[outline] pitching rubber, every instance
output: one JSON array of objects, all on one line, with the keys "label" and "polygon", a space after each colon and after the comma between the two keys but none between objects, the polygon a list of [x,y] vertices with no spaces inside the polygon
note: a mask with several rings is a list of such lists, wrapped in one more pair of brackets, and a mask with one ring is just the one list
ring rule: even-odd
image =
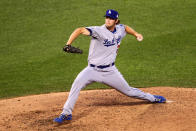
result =
[{"label": "pitching rubber", "polygon": [[173,103],[175,101],[170,100],[166,100],[166,103]]}]

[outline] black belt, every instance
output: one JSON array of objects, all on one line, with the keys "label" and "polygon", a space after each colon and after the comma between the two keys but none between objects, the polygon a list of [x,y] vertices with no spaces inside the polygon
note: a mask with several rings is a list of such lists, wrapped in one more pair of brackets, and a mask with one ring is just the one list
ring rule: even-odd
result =
[{"label": "black belt", "polygon": [[106,65],[101,65],[97,66],[93,64],[90,64],[90,67],[96,67],[102,69],[113,66],[114,65],[114,61],[112,64]]}]

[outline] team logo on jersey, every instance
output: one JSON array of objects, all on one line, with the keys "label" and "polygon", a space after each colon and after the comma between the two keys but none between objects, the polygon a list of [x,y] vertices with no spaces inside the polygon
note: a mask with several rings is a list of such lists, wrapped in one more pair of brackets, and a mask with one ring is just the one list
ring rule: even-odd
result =
[{"label": "team logo on jersey", "polygon": [[105,44],[103,45],[107,47],[115,45],[115,42],[113,37],[112,41],[110,41],[107,39],[105,39],[103,44]]},{"label": "team logo on jersey", "polygon": [[[103,45],[107,47],[112,46],[116,44],[118,45],[120,43],[121,37],[120,35],[117,39],[114,39],[113,37],[112,41],[110,41],[107,39],[105,39],[103,44],[105,44]],[[116,41],[116,42],[115,43],[115,41]]]}]

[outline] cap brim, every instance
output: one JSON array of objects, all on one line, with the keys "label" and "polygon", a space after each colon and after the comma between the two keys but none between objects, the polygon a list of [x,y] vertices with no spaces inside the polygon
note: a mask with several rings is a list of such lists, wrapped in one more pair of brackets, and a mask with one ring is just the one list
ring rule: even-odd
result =
[{"label": "cap brim", "polygon": [[104,17],[108,17],[113,19],[117,19],[119,18],[115,18],[109,15],[104,15]]}]

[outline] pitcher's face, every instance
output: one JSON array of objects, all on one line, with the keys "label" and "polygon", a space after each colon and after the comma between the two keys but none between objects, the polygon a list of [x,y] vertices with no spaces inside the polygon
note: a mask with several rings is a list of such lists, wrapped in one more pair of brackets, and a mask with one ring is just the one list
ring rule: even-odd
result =
[{"label": "pitcher's face", "polygon": [[106,17],[105,19],[105,23],[106,27],[110,28],[111,27],[115,26],[117,20],[113,19],[109,17]]}]

